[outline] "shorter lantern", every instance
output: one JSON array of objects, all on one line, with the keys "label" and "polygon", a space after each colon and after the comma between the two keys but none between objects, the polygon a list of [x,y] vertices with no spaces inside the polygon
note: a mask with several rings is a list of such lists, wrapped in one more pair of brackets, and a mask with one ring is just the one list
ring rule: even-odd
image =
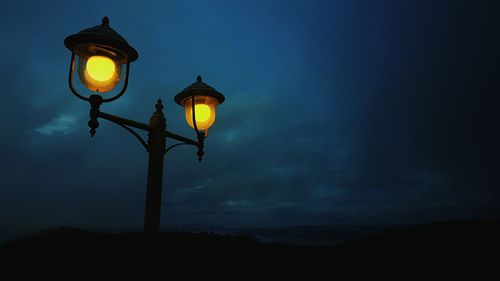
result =
[{"label": "shorter lantern", "polygon": [[[138,53],[127,41],[109,26],[109,21],[108,17],[104,17],[100,25],[85,29],[75,34],[68,36],[64,42],[66,46],[72,53],[69,81],[72,92],[80,98],[87,99],[79,94],[74,88],[72,79],[75,66],[75,56],[77,56],[77,69],[80,82],[88,89],[100,94],[112,91],[119,83],[124,78],[124,84],[122,90],[114,97],[105,99],[102,101],[109,101],[117,98],[125,92],[127,86],[130,63],[134,61],[138,58]],[[122,77],[122,70],[124,64],[127,67],[125,77]]]},{"label": "shorter lantern", "polygon": [[[212,87],[203,82],[201,76],[198,76],[196,82],[190,85],[176,95],[174,99],[176,103],[184,107],[186,120],[189,126],[198,131],[207,132],[210,127],[214,124],[216,116],[216,106],[217,106],[224,102],[225,98],[223,94],[217,91]],[[194,108],[194,114],[192,113]]]}]

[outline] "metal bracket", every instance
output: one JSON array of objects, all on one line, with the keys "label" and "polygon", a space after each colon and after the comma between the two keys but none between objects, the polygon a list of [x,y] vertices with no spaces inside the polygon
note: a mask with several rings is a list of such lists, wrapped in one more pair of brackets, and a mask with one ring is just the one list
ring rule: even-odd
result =
[{"label": "metal bracket", "polygon": [[118,125],[126,130],[134,136],[135,136],[137,140],[141,143],[147,152],[149,152],[149,147],[147,143],[144,139],[143,137],[142,137],[135,131],[129,127],[125,125],[113,120],[108,120]]},{"label": "metal bracket", "polygon": [[165,154],[172,149],[178,146],[185,145],[193,145],[189,143],[176,143],[178,144],[174,144],[170,146],[166,149]]}]

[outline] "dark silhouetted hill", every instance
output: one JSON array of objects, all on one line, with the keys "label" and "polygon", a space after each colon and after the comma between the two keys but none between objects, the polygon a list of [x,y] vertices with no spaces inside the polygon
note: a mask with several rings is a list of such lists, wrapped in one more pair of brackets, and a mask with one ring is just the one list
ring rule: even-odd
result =
[{"label": "dark silhouetted hill", "polygon": [[[367,238],[350,241],[334,247],[311,247],[264,243],[242,236],[226,236],[207,233],[170,232],[162,233],[160,249],[163,280],[169,280],[168,276],[184,276],[170,280],[184,280],[188,277],[201,276],[211,280],[224,279],[241,280],[230,276],[263,276],[271,274],[296,278],[299,274],[308,274],[306,280],[326,280],[341,274],[358,275],[384,275],[401,271],[413,275],[439,272],[458,274],[464,271],[473,271],[483,273],[497,270],[500,253],[500,220],[484,221],[461,221],[432,224],[387,231]],[[115,234],[91,232],[73,228],[59,228],[44,231],[5,244],[0,250],[1,273],[0,280],[136,280],[139,272],[141,241],[141,233],[123,233]],[[281,229],[275,233],[283,234]]]},{"label": "dark silhouetted hill", "polygon": [[388,231],[365,239],[350,241],[335,247],[334,255],[339,263],[348,266],[356,264],[364,265],[379,271],[389,270],[392,268],[414,273],[444,272],[448,274],[458,274],[462,272],[475,272],[476,276],[473,280],[484,280],[476,277],[479,274],[497,271],[500,254],[500,219],[481,221],[477,220],[457,221],[430,224]]},{"label": "dark silhouetted hill", "polygon": [[366,238],[372,235],[382,233],[389,230],[399,229],[405,226],[399,225],[359,225],[340,224],[336,225],[316,225],[294,226],[275,228],[254,228],[242,229],[232,232],[239,235],[251,238],[266,243],[273,243],[309,246],[333,246],[350,240]]}]

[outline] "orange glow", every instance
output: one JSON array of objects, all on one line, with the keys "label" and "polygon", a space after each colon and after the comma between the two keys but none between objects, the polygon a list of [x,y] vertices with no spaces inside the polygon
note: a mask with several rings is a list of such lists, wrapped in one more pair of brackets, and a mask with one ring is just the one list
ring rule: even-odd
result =
[{"label": "orange glow", "polygon": [[195,104],[195,114],[197,122],[205,122],[209,120],[211,116],[211,110],[209,106],[205,104]]},{"label": "orange glow", "polygon": [[[203,131],[207,130],[214,124],[216,115],[215,110],[215,106],[217,105],[217,101],[210,97],[203,96],[195,97],[195,113],[196,123],[198,130]],[[194,128],[193,118],[192,113],[192,105],[191,98],[188,98],[184,103],[186,121],[190,127]]]},{"label": "orange glow", "polygon": [[109,80],[115,75],[116,69],[114,62],[109,58],[102,56],[93,56],[88,59],[86,66],[86,70],[88,75],[93,79],[100,82],[104,82]]},{"label": "orange glow", "polygon": [[120,76],[121,65],[117,65],[114,60],[109,57],[100,55],[94,55],[87,58],[79,57],[79,61],[78,70],[80,79],[83,85],[90,90],[101,93],[108,92],[114,89],[119,82]]}]

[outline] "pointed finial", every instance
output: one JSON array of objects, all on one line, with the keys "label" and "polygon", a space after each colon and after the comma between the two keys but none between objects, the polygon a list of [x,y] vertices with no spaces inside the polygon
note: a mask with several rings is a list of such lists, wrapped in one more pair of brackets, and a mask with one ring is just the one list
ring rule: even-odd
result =
[{"label": "pointed finial", "polygon": [[101,25],[104,26],[109,26],[109,19],[106,15],[105,17],[103,17]]},{"label": "pointed finial", "polygon": [[203,158],[204,154],[204,152],[202,148],[200,149],[199,149],[197,153],[199,163],[200,162],[201,162]]},{"label": "pointed finial", "polygon": [[155,107],[158,112],[161,112],[164,107],[162,103],[161,99],[158,99],[156,104]]},{"label": "pointed finial", "polygon": [[201,82],[202,80],[202,78],[199,74],[197,77],[197,82]]}]

